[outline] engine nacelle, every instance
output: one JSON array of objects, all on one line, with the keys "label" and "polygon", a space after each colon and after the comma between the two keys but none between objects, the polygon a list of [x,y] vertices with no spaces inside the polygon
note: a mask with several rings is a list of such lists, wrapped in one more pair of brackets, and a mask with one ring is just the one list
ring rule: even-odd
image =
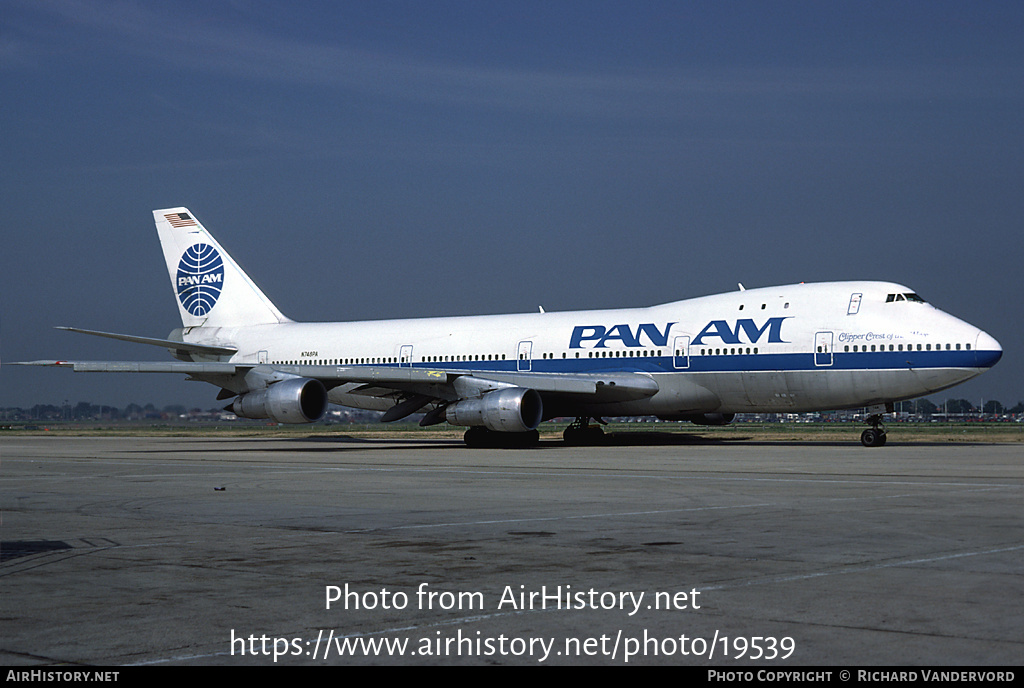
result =
[{"label": "engine nacelle", "polygon": [[319,380],[304,378],[294,378],[274,383],[265,389],[244,394],[235,399],[231,407],[232,411],[238,416],[253,419],[269,419],[279,423],[310,423],[320,420],[326,412],[328,404],[328,395],[325,387]]},{"label": "engine nacelle", "polygon": [[536,390],[516,387],[511,387],[489,392],[478,398],[465,399],[450,405],[445,410],[445,418],[450,424],[465,426],[483,426],[493,431],[504,432],[524,432],[534,430],[542,421],[543,405],[540,395]]},{"label": "engine nacelle", "polygon": [[735,413],[698,413],[696,414],[687,414],[667,416],[658,416],[659,419],[673,421],[688,421],[695,424],[712,426],[729,425],[735,418]]}]

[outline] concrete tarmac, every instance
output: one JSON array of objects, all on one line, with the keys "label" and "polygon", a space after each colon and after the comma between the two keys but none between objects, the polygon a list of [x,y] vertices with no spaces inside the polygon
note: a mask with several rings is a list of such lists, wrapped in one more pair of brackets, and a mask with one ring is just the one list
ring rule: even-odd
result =
[{"label": "concrete tarmac", "polygon": [[470,449],[449,440],[406,441],[329,436],[301,439],[6,436],[0,439],[2,662],[8,665],[490,664],[707,665],[731,669],[877,666],[1020,665],[1024,654],[1024,458],[1019,444],[902,444],[894,432],[886,448],[864,449],[853,433],[848,443],[705,442],[653,435],[604,447],[570,448],[551,441],[531,450]]}]

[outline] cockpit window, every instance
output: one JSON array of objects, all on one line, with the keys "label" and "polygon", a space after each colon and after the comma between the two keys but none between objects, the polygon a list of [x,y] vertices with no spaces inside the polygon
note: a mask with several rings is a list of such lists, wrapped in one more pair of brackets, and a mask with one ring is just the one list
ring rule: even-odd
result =
[{"label": "cockpit window", "polygon": [[900,294],[887,294],[886,303],[890,303],[900,301],[908,301],[920,303],[925,303],[924,299],[915,293],[904,293]]}]

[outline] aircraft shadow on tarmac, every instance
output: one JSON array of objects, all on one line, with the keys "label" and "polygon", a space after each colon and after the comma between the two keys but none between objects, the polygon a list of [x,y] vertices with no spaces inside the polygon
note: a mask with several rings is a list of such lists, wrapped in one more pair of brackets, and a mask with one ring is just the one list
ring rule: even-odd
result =
[{"label": "aircraft shadow on tarmac", "polygon": [[[851,443],[840,441],[754,441],[751,436],[708,437],[697,434],[646,431],[606,433],[596,443],[584,445],[573,445],[572,449],[611,447],[682,446],[727,446],[739,444],[747,445],[794,446],[843,446]],[[305,442],[328,442],[362,448],[376,447],[394,450],[399,444],[442,450],[462,449],[473,450],[457,438],[375,438],[346,435],[317,435],[301,439]],[[531,447],[495,447],[505,449],[524,451],[551,450],[571,448],[560,439],[543,439]],[[303,451],[335,451],[334,447],[304,448]],[[284,451],[295,450],[293,448],[280,448]],[[859,446],[854,438],[853,442]]]},{"label": "aircraft shadow on tarmac", "polygon": [[[515,451],[531,451],[591,448],[616,448],[670,446],[683,446],[848,447],[863,449],[856,437],[846,440],[829,440],[755,439],[750,435],[733,435],[726,437],[709,437],[698,434],[671,432],[644,431],[640,432],[618,432],[606,433],[594,444],[569,446],[558,438],[542,439],[536,444],[528,447],[490,447]],[[318,434],[300,437],[279,437],[257,438],[260,442],[259,451],[287,453],[327,453],[350,450],[380,450],[395,451],[403,447],[442,451],[462,450],[473,451],[460,438],[414,437],[372,437],[342,434]],[[239,438],[238,445],[224,444],[215,450],[220,453],[251,452],[255,450],[249,440],[254,438]],[[913,441],[914,446],[950,446],[950,441]],[[991,443],[981,441],[955,443],[959,446],[984,446]],[[178,449],[143,449],[141,453],[160,453],[182,450]],[[898,440],[889,446],[900,444]]]},{"label": "aircraft shadow on tarmac", "polygon": [[[862,449],[858,436],[853,433],[849,440],[838,439],[824,440],[765,439],[747,435],[738,434],[725,437],[709,437],[694,433],[645,431],[641,432],[627,432],[607,432],[595,444],[575,446],[571,448],[673,446],[741,446],[846,447]],[[470,450],[459,438],[400,438],[364,437],[348,435],[315,435],[301,439],[311,442],[329,442],[365,448],[375,446],[382,448],[395,449],[398,444],[414,445],[418,447],[450,450],[454,448]],[[522,451],[568,448],[561,439],[541,439],[539,443],[531,447],[522,448],[510,447]],[[912,441],[915,446],[948,447],[952,442],[939,440],[929,441]],[[956,446],[984,446],[992,443],[981,441],[964,442],[956,441]],[[334,451],[333,447],[322,447],[319,451]],[[897,446],[901,443],[897,439],[889,446]]]}]

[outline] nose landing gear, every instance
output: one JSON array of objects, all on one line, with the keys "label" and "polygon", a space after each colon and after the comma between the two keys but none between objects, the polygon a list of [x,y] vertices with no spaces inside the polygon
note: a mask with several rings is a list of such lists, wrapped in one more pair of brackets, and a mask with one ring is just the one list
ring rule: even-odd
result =
[{"label": "nose landing gear", "polygon": [[887,437],[886,432],[882,423],[883,413],[876,413],[868,417],[867,421],[872,427],[863,431],[861,437],[861,442],[864,447],[879,447],[885,445]]}]

